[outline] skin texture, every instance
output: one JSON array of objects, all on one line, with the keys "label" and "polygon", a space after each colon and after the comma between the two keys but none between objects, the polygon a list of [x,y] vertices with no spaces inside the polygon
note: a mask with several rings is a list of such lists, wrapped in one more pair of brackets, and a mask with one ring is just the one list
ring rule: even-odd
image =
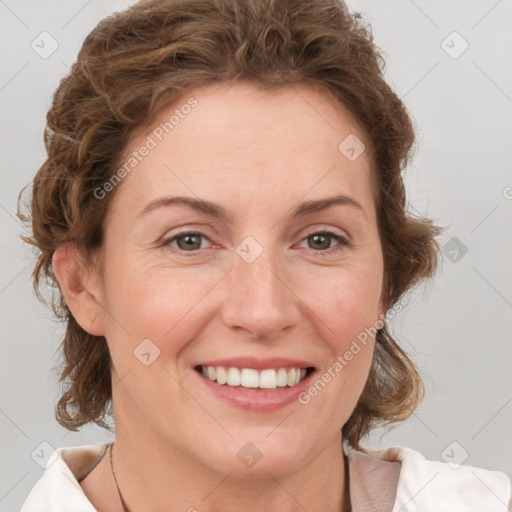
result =
[{"label": "skin texture", "polygon": [[[202,361],[240,356],[296,358],[310,362],[320,377],[367,327],[374,325],[384,311],[381,301],[383,262],[374,203],[371,165],[365,153],[351,162],[337,148],[350,133],[367,143],[364,134],[347,110],[324,94],[304,85],[265,92],[253,85],[240,82],[234,85],[215,84],[186,94],[180,102],[162,110],[148,128],[135,132],[123,158],[144,144],[149,134],[192,96],[199,103],[153,148],[120,183],[108,213],[101,259],[91,271],[83,268],[70,245],[57,250],[53,263],[62,290],[73,315],[84,329],[107,339],[113,362],[113,398],[116,428],[114,467],[123,496],[131,511],[187,510],[194,506],[199,512],[246,510],[341,510],[345,499],[341,428],[353,411],[368,376],[374,348],[373,339],[306,405],[295,402],[275,411],[247,411],[216,399],[192,367]],[[81,484],[93,503],[104,511],[121,510],[107,455]],[[171,194],[212,201],[223,206],[233,218],[222,221],[179,204],[158,208],[145,215],[137,216],[151,200]],[[361,208],[345,204],[293,218],[291,211],[301,202],[329,197],[341,193],[360,203]],[[161,354],[147,367],[133,353],[144,339],[151,339]],[[235,250],[250,235],[264,251],[249,264]],[[236,454],[248,442],[252,442],[263,456],[251,469],[242,464]],[[201,233],[191,257],[182,238],[163,245],[159,243],[176,235],[179,229]],[[316,242],[311,235],[327,228],[348,241],[345,245],[330,237]]]}]

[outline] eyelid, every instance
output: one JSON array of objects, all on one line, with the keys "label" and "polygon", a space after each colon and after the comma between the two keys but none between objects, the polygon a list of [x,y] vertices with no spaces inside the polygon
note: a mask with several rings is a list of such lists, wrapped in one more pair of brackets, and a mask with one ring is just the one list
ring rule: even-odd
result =
[{"label": "eyelid", "polygon": [[337,241],[338,242],[334,246],[324,250],[319,250],[309,249],[316,254],[326,255],[335,252],[339,251],[347,247],[353,246],[349,236],[339,233],[331,228],[324,228],[322,229],[314,229],[310,232],[301,237],[300,243],[302,243],[312,236],[318,234],[323,234],[328,236]]},{"label": "eyelid", "polygon": [[349,237],[348,233],[340,228],[337,228],[333,226],[326,224],[314,224],[305,228],[306,232],[310,232],[314,233],[324,231],[330,231],[334,233],[338,234],[341,236],[345,236]]},{"label": "eyelid", "polygon": [[324,233],[329,234],[333,236],[337,236],[343,239],[348,243],[352,243],[352,238],[348,232],[339,228],[334,227],[329,225],[320,225],[316,224],[307,228],[306,228],[304,233],[301,237],[301,241],[306,238],[314,234],[320,233]]},{"label": "eyelid", "polygon": [[[160,240],[157,245],[160,247],[170,246],[171,242],[173,242],[178,238],[183,237],[187,235],[196,235],[206,240],[211,243],[211,248],[220,247],[214,243],[209,236],[200,230],[197,230],[185,227],[185,228],[178,228],[177,227],[178,231],[174,232],[170,235],[164,235]],[[203,249],[201,249],[194,251],[185,251],[177,249],[176,250],[181,253],[197,253]]]},{"label": "eyelid", "polygon": [[[323,253],[327,254],[332,251],[334,252],[341,247],[352,245],[352,238],[346,231],[329,225],[315,224],[302,229],[303,233],[300,237],[300,239],[295,245],[302,243],[308,238],[316,234],[324,234],[336,239],[338,243],[333,247],[323,250],[308,249],[317,253]],[[175,228],[176,230],[170,235],[164,235],[157,244],[158,247],[167,247],[179,237],[193,234],[201,237],[210,243],[210,247],[189,251],[182,250],[178,248],[171,247],[172,250],[181,254],[196,255],[200,254],[204,250],[222,247],[222,245],[216,244],[208,235],[204,233],[204,225],[201,225],[197,230],[191,225],[187,224]],[[295,234],[294,238],[300,235],[300,231]]]}]

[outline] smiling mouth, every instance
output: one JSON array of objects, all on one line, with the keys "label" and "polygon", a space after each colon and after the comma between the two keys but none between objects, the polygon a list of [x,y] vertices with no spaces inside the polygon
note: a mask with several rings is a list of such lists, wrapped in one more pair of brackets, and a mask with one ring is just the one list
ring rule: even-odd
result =
[{"label": "smiling mouth", "polygon": [[243,389],[254,390],[260,389],[269,390],[291,387],[295,386],[307,377],[314,369],[313,367],[301,368],[297,367],[293,368],[282,368],[258,370],[251,368],[243,368],[219,366],[208,366],[198,365],[194,369],[203,377],[219,385]]}]

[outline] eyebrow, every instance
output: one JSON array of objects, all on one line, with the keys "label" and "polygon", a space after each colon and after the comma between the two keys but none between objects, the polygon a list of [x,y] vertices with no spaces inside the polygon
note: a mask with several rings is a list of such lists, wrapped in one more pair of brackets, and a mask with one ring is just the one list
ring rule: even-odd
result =
[{"label": "eyebrow", "polygon": [[[150,201],[139,213],[136,217],[141,217],[158,208],[165,207],[177,204],[187,206],[197,211],[219,219],[225,222],[229,222],[234,218],[225,208],[215,203],[210,201],[183,196],[166,196]],[[302,202],[292,211],[292,216],[297,217],[324,210],[335,205],[345,205],[353,207],[361,211],[366,218],[365,210],[362,205],[354,199],[345,195],[336,195],[330,197]]]}]

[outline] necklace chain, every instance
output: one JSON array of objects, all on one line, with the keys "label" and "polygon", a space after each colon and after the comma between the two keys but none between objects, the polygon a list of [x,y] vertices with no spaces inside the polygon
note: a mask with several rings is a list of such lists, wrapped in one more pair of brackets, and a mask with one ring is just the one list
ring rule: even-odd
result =
[{"label": "necklace chain", "polygon": [[113,441],[110,445],[110,463],[112,472],[116,486],[119,496],[123,508],[123,512],[130,512],[122,496],[116,477],[114,470],[112,456],[114,442]]},{"label": "necklace chain", "polygon": [[[110,463],[112,472],[116,486],[119,496],[123,508],[123,512],[130,512],[122,496],[115,474],[113,464],[112,455],[114,442],[113,441],[110,445]],[[346,506],[346,510],[351,511],[352,509],[349,502],[347,494],[345,493]],[[348,473],[347,471],[347,475],[348,477]],[[348,487],[347,490],[348,492]]]}]

